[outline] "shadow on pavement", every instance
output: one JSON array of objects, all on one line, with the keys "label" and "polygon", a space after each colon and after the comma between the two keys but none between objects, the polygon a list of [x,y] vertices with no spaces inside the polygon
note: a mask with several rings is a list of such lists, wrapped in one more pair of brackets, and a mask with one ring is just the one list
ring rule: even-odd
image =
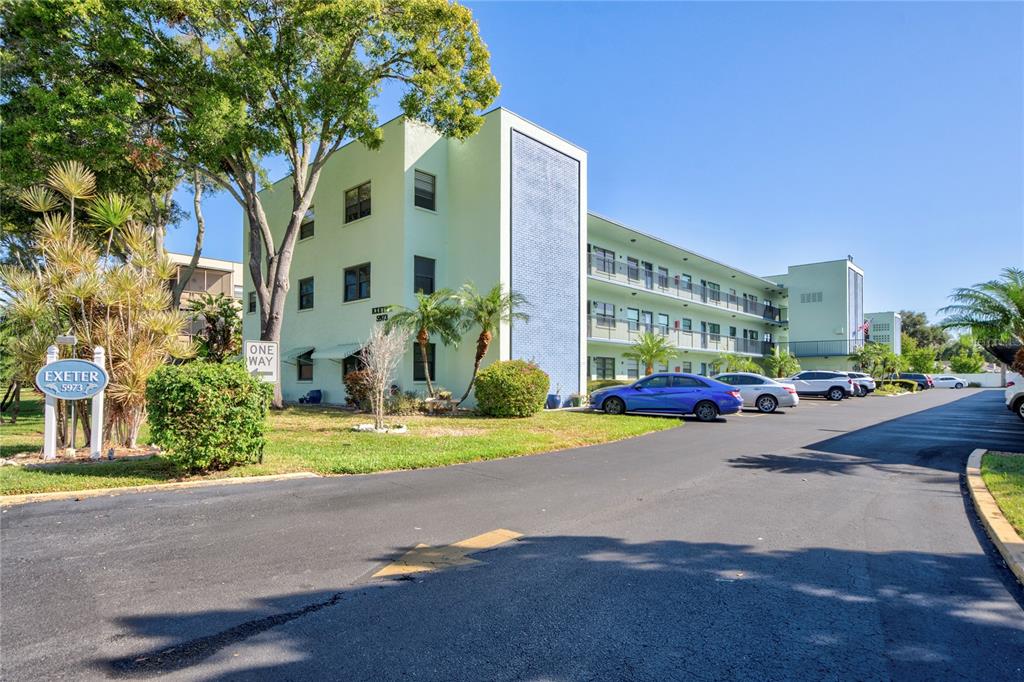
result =
[{"label": "shadow on pavement", "polygon": [[175,672],[201,679],[644,679],[1004,679],[1021,676],[1020,651],[1024,650],[1024,619],[980,555],[852,551],[823,548],[771,552],[751,545],[670,541],[633,544],[602,536],[529,537],[475,556],[482,563],[394,582],[369,582],[335,592],[302,593],[255,601],[249,610],[151,614],[120,620],[127,642],[144,637],[145,644],[128,656],[95,661],[101,672],[120,677],[142,677]]}]

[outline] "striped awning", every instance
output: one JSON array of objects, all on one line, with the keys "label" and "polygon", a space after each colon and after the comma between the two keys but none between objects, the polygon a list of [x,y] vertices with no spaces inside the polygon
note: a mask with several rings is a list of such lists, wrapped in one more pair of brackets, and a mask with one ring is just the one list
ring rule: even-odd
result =
[{"label": "striped awning", "polygon": [[362,346],[360,342],[349,342],[340,344],[320,350],[315,351],[312,355],[312,359],[320,359],[341,360],[359,351]]}]

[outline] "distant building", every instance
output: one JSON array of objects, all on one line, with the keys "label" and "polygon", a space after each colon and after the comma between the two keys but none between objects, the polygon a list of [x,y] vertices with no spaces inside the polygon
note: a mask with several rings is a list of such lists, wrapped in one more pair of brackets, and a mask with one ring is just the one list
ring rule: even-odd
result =
[{"label": "distant building", "polygon": [[867,341],[886,344],[896,354],[901,354],[901,315],[895,311],[866,313],[865,318],[869,325]]},{"label": "distant building", "polygon": [[847,355],[864,345],[865,340],[863,294],[864,271],[849,257],[845,259],[789,266],[787,273],[766,278],[786,287],[788,296],[789,339],[783,347],[800,360],[803,369],[833,369],[852,368]]},{"label": "distant building", "polygon": [[[243,291],[243,273],[242,264],[238,262],[204,257],[200,257],[182,293],[180,307],[183,311],[188,306],[189,302],[201,294],[221,294],[233,298],[241,303]],[[191,255],[169,252],[168,256],[172,262],[178,266],[176,275],[171,285],[176,286],[191,260]],[[194,322],[189,331],[189,336],[195,334],[202,326],[202,322]]]}]

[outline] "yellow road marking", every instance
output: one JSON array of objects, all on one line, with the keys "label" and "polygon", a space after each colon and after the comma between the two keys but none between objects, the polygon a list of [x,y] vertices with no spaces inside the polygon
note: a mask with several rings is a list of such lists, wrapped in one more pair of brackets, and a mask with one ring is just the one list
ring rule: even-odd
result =
[{"label": "yellow road marking", "polygon": [[492,531],[441,547],[433,547],[423,544],[419,544],[394,562],[374,573],[373,577],[390,577],[441,569],[453,566],[474,564],[479,562],[466,556],[473,553],[498,546],[522,537],[521,533],[505,529],[497,529]]}]

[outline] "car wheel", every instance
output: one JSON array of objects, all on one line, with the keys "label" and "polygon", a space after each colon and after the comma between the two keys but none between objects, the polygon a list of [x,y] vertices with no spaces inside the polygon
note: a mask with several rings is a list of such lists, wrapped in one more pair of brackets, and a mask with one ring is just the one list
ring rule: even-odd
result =
[{"label": "car wheel", "polygon": [[761,395],[756,402],[756,406],[759,411],[763,413],[771,413],[775,411],[778,406],[778,401],[774,396],[768,395]]},{"label": "car wheel", "polygon": [[833,401],[841,401],[845,396],[845,392],[843,388],[837,387],[832,387],[826,395],[827,399]]},{"label": "car wheel", "polygon": [[963,388],[963,384],[961,383],[956,383],[954,387],[956,389],[961,389]]},{"label": "car wheel", "polygon": [[1019,399],[1016,405],[1016,412],[1019,417],[1024,421],[1024,399]]},{"label": "car wheel", "polygon": [[713,403],[706,401],[702,401],[695,406],[694,410],[694,414],[699,421],[704,422],[714,421],[718,415],[718,408]]},{"label": "car wheel", "polygon": [[605,400],[603,404],[603,410],[608,414],[617,415],[625,413],[625,405],[622,399],[612,396]]}]

